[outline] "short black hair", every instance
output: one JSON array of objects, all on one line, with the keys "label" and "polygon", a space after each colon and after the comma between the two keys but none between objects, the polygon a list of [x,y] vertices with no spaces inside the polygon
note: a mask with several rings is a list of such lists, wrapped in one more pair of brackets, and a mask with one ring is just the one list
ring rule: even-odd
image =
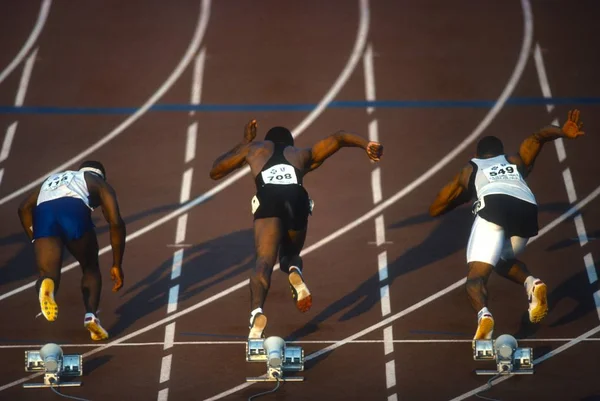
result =
[{"label": "short black hair", "polygon": [[102,163],[98,161],[92,160],[89,160],[85,161],[80,164],[78,169],[80,170],[85,167],[92,168],[100,170],[103,176],[102,179],[103,177],[106,181],[106,171]]},{"label": "short black hair", "polygon": [[278,126],[270,129],[265,136],[265,140],[268,140],[277,143],[289,146],[294,146],[294,139],[290,131],[284,127]]},{"label": "short black hair", "polygon": [[478,141],[477,147],[477,156],[479,157],[487,155],[492,156],[496,156],[504,154],[504,149],[502,141],[498,138],[494,136],[487,136]]}]

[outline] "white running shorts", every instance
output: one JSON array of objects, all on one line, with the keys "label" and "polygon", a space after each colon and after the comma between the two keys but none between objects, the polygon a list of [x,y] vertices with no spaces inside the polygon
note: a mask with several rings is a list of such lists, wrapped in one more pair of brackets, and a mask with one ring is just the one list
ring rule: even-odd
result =
[{"label": "white running shorts", "polygon": [[514,236],[507,240],[503,228],[500,226],[488,221],[477,215],[473,224],[467,248],[467,263],[474,262],[482,262],[487,263],[495,267],[500,259],[506,260],[514,258],[524,250],[529,238]]}]

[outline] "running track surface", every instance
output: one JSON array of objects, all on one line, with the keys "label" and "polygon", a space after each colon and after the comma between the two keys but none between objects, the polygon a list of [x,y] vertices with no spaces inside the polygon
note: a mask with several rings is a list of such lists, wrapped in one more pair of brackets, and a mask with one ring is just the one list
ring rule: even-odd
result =
[{"label": "running track surface", "polygon": [[[130,235],[217,186],[207,175],[213,160],[238,142],[248,119],[258,118],[260,137],[273,125],[304,126],[296,144],[304,147],[341,128],[378,137],[385,147],[384,159],[375,166],[358,149],[343,150],[305,180],[316,207],[310,221],[307,247],[352,222],[409,185],[459,145],[481,123],[514,76],[508,104],[492,115],[481,135],[498,135],[512,152],[526,135],[558,118],[562,125],[569,108],[580,108],[587,137],[564,143],[564,156],[552,143],[545,146],[529,182],[540,203],[540,227],[546,226],[598,188],[599,104],[568,99],[599,97],[597,46],[599,3],[590,1],[475,2],[309,1],[295,4],[264,0],[259,2],[180,2],[137,1],[70,4],[53,1],[41,33],[18,67],[0,84],[0,106],[10,109],[20,95],[24,107],[37,107],[38,112],[0,113],[0,146],[12,126],[12,140],[0,162],[0,197],[4,198],[93,145],[126,120],[129,114],[109,113],[108,108],[139,108],[163,86],[157,105],[185,105],[178,111],[149,110],[127,125],[121,133],[87,157],[104,161]],[[133,333],[126,341],[84,358],[83,387],[63,390],[65,394],[93,400],[204,400],[245,383],[245,377],[264,374],[264,365],[244,362],[249,296],[247,286],[222,294],[247,279],[253,264],[252,220],[249,208],[254,186],[247,174],[201,204],[128,242],[125,257],[125,287],[117,294],[110,292],[110,251],[100,256],[104,279],[100,317],[115,341]],[[465,248],[472,219],[468,206],[435,221],[427,216],[427,207],[438,191],[474,153],[474,140],[410,192],[360,224],[305,255],[305,276],[314,294],[314,307],[304,315],[295,310],[284,275],[276,271],[265,309],[269,319],[268,333],[301,342],[307,356],[376,324],[450,286],[465,276]],[[496,319],[496,335],[511,333],[539,357],[566,344],[573,345],[537,366],[535,375],[512,378],[481,395],[503,400],[599,400],[598,332],[577,343],[568,341],[600,326],[597,269],[600,259],[600,199],[594,196],[584,207],[529,244],[522,260],[549,285],[550,314],[539,326],[527,324],[525,291],[495,275],[489,280],[490,308]],[[473,373],[494,366],[472,360],[470,341],[477,323],[461,286],[330,352],[306,362],[305,383],[287,383],[267,400],[451,400],[484,384],[488,378]],[[63,344],[66,353],[85,353],[96,349],[83,327],[78,268],[64,273],[58,298],[60,319],[52,324],[38,316],[37,297],[30,287],[0,301],[1,387],[24,377],[23,352],[48,342]],[[36,276],[32,247],[22,233],[16,212],[21,195],[0,205],[0,295],[30,283]],[[10,64],[34,29],[42,3],[33,1],[0,5],[0,70]],[[25,390],[18,384],[0,391],[0,400],[58,400],[49,390]],[[317,105],[328,93],[333,101],[360,102],[354,107],[328,107],[307,120],[310,111],[293,105]],[[239,389],[220,399],[240,400],[273,387],[270,382]],[[187,314],[147,330],[141,330],[216,295],[224,295]],[[107,228],[99,212],[94,213],[101,247],[108,245]],[[369,109],[364,100],[423,102]],[[190,55],[169,87],[163,85],[189,50]],[[76,108],[96,111],[52,113],[50,108]],[[542,100],[550,95],[563,100],[548,108]],[[221,105],[190,113],[191,105]],[[174,254],[183,260],[173,275]],[[434,101],[447,101],[443,107],[427,107]],[[342,74],[338,92],[330,90]],[[195,32],[204,19],[206,31]],[[515,105],[513,99],[531,99]]]}]

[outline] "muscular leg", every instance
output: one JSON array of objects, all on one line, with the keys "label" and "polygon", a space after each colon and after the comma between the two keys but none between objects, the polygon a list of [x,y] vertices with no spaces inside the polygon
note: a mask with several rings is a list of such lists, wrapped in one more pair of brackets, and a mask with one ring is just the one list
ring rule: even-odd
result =
[{"label": "muscular leg", "polygon": [[96,235],[94,230],[88,230],[81,238],[67,242],[66,246],[68,250],[80,264],[82,270],[81,289],[86,313],[91,313],[96,314],[99,308],[100,297],[102,286],[102,279],[99,267],[98,252],[98,244]]},{"label": "muscular leg", "polygon": [[478,312],[482,309],[487,306],[488,297],[487,284],[490,275],[493,269],[493,266],[487,263],[481,262],[470,262],[468,264],[469,270],[466,283],[466,289],[468,297],[473,308]]},{"label": "muscular leg", "polygon": [[256,263],[255,270],[250,279],[251,303],[251,311],[263,307],[270,285],[271,276],[276,259],[282,235],[282,224],[280,218],[270,217],[271,218],[258,219],[254,221],[254,228],[256,255]]},{"label": "muscular leg", "polygon": [[55,300],[55,295],[58,289],[60,283],[62,258],[62,240],[58,237],[44,237],[35,240],[34,246],[36,261],[39,271],[39,278],[36,283],[36,292],[38,296],[41,311],[44,317],[49,321],[55,321],[58,317],[58,306]]},{"label": "muscular leg", "polygon": [[512,258],[507,260],[501,259],[495,269],[494,269],[497,274],[517,284],[524,285],[525,281],[531,274],[524,263],[516,258]]},{"label": "muscular leg", "polygon": [[36,239],[34,243],[34,250],[39,273],[39,278],[36,283],[36,293],[39,293],[41,282],[46,278],[52,279],[54,283],[54,293],[56,293],[60,284],[63,246],[61,239],[58,237],[46,237]]},{"label": "muscular leg", "polygon": [[301,272],[303,268],[303,261],[299,255],[304,245],[307,233],[306,230],[288,230],[287,235],[283,235],[283,237],[279,256],[280,268],[282,272],[289,274],[289,268],[292,266],[298,267]]}]

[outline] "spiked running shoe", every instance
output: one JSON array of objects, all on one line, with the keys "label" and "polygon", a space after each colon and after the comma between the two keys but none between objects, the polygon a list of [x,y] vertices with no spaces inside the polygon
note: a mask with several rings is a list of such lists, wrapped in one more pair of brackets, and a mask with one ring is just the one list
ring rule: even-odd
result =
[{"label": "spiked running shoe", "polygon": [[302,276],[300,272],[296,267],[290,270],[288,278],[293,299],[296,303],[297,309],[302,312],[307,312],[311,308],[312,304],[312,296],[304,281]]},{"label": "spiked running shoe", "polygon": [[58,306],[54,298],[54,292],[55,286],[53,280],[49,278],[45,278],[42,282],[40,286],[39,295],[39,299],[41,311],[43,315],[47,320],[52,322],[56,320],[58,316]]},{"label": "spiked running shoe", "polygon": [[250,331],[248,337],[250,339],[256,339],[265,338],[264,331],[266,327],[267,323],[267,318],[264,314],[259,312],[254,317],[250,326]]},{"label": "spiked running shoe", "polygon": [[530,289],[528,295],[529,306],[528,310],[529,314],[529,318],[532,323],[538,323],[546,316],[548,311],[547,294],[547,286],[540,279],[536,279]]},{"label": "spiked running shoe", "polygon": [[478,323],[478,327],[475,335],[474,340],[488,340],[492,339],[493,332],[494,328],[494,320],[491,314],[485,313],[479,318]]},{"label": "spiked running shoe", "polygon": [[93,313],[86,313],[84,320],[84,326],[90,333],[91,339],[94,341],[100,341],[105,340],[109,338],[108,332],[101,326],[100,321]]}]

